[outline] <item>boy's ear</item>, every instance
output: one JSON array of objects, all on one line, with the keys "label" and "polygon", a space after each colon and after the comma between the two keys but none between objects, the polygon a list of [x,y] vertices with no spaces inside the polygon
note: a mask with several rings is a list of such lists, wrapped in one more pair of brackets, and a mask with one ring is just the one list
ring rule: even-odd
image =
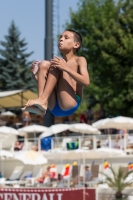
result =
[{"label": "boy's ear", "polygon": [[74,47],[74,48],[78,49],[80,47],[80,43],[79,42],[75,42]]}]

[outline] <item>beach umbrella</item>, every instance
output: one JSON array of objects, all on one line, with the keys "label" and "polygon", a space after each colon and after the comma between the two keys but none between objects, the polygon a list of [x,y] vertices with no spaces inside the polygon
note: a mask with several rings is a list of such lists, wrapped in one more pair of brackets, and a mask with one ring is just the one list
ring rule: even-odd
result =
[{"label": "beach umbrella", "polygon": [[97,121],[92,124],[93,127],[99,129],[108,129],[111,127],[106,123],[108,122],[112,119],[109,118],[105,118],[107,119],[102,119]]},{"label": "beach umbrella", "polygon": [[119,149],[112,148],[102,147],[103,148],[98,148],[92,151],[94,152],[91,153],[95,152],[93,153],[98,153],[98,155],[102,157],[107,156],[107,159],[109,157],[113,157],[126,156],[125,152],[123,150]]},{"label": "beach umbrella", "polygon": [[55,152],[54,150],[51,152],[43,152],[43,154],[47,159],[52,161],[57,160],[63,160],[61,161],[70,160],[76,160],[83,159],[83,157],[82,153],[86,151],[85,150],[79,149],[75,150],[69,151],[60,151],[62,150],[58,151],[56,150]]},{"label": "beach umbrella", "polygon": [[47,127],[40,125],[34,124],[32,125],[26,126],[22,128],[18,129],[18,130],[21,134],[24,133],[34,133],[32,132],[40,133],[46,131]]},{"label": "beach umbrella", "polygon": [[96,128],[95,128],[90,125],[83,123],[75,123],[77,124],[73,124],[69,125],[69,130],[73,132],[79,132],[85,134],[100,134],[100,131]]},{"label": "beach umbrella", "polygon": [[19,131],[11,127],[3,126],[1,126],[0,129],[0,134],[5,134],[3,135],[8,134],[9,134],[12,135],[10,134],[15,135],[20,135]]},{"label": "beach umbrella", "polygon": [[[85,156],[87,152],[90,157],[88,158],[92,159],[93,157],[94,156],[90,153],[89,155],[89,151],[84,150],[80,149],[77,150],[63,151],[57,151],[47,152],[43,152],[43,154],[48,160],[49,161],[56,161],[54,160],[59,161],[74,160],[79,160],[84,158],[84,154]],[[98,159],[98,156],[97,157]]]},{"label": "beach umbrella", "polygon": [[126,156],[126,154],[122,151],[124,150],[109,148],[103,148],[105,147],[101,148],[89,150],[89,154],[87,153],[87,149],[84,155],[83,153],[83,158],[86,159],[90,159],[90,157],[93,159],[97,158],[104,159],[111,157],[119,157]]},{"label": "beach umbrella", "polygon": [[42,153],[31,150],[28,151],[19,151],[15,153],[14,154],[14,159],[18,160],[22,162],[27,165],[43,165],[47,163],[47,157],[46,159]]},{"label": "beach umbrella", "polygon": [[22,128],[18,129],[18,130],[21,135],[25,135],[27,133],[28,134],[29,133],[33,133],[35,137],[36,135],[36,133],[41,133],[46,131],[47,129],[47,127],[40,125],[35,124],[27,126],[26,126]]},{"label": "beach umbrella", "polygon": [[43,137],[48,137],[59,133],[69,129],[70,125],[66,124],[57,124],[53,125],[48,128],[47,129],[45,132],[40,135],[40,139],[45,138]]},{"label": "beach umbrella", "polygon": [[119,117],[109,118],[104,119],[100,120],[99,120],[96,122],[92,124],[92,126],[100,129],[108,129],[112,128],[117,129],[129,129],[129,130],[133,129],[133,118],[120,116]]},{"label": "beach umbrella", "polygon": [[117,117],[112,118],[108,121],[106,123],[108,127],[118,129],[126,129],[130,130],[133,129],[133,118],[121,116]]},{"label": "beach umbrella", "polygon": [[7,112],[2,112],[1,115],[2,116],[15,117],[16,117],[16,113],[15,115],[14,113],[10,111],[5,111]]},{"label": "beach umbrella", "polygon": [[7,157],[12,158],[13,157],[13,153],[9,151],[5,150],[0,150],[0,157]]},{"label": "beach umbrella", "polygon": [[28,99],[35,99],[37,98],[37,94],[31,91],[32,90],[18,89],[20,90],[4,91],[0,92],[0,108],[8,108],[23,107],[26,103]]},{"label": "beach umbrella", "polygon": [[123,152],[123,150],[116,149],[110,148],[98,148],[100,149],[86,150],[80,149],[69,151],[57,151],[47,152],[43,152],[43,154],[47,159],[52,161],[57,160],[63,160],[61,161],[70,160],[79,160],[84,159],[82,160],[91,159],[103,159],[111,157],[118,157],[127,155]]}]

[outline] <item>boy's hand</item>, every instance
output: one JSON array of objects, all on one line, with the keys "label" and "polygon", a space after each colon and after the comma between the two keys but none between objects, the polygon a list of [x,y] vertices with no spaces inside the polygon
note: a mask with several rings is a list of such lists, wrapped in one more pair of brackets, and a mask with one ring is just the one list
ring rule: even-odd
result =
[{"label": "boy's hand", "polygon": [[53,60],[52,58],[50,62],[52,64],[50,65],[58,68],[63,71],[65,71],[67,67],[66,61],[63,59],[56,56],[55,55]]},{"label": "boy's hand", "polygon": [[38,71],[38,67],[39,61],[37,60],[33,62],[31,68],[31,72],[35,75],[36,75]]}]

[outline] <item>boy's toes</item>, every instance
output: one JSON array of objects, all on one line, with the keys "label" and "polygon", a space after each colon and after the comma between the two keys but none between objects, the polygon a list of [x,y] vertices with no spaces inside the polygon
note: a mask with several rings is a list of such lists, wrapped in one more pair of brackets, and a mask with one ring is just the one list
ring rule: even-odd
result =
[{"label": "boy's toes", "polygon": [[27,106],[24,107],[20,109],[23,111],[25,111]]}]

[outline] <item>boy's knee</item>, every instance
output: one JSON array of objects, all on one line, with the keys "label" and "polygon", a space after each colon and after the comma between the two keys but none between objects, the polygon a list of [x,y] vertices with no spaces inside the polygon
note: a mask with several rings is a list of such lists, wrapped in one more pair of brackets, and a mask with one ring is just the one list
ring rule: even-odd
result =
[{"label": "boy's knee", "polygon": [[44,60],[40,62],[39,65],[39,69],[45,70],[49,70],[50,66],[50,62],[45,60]]}]

